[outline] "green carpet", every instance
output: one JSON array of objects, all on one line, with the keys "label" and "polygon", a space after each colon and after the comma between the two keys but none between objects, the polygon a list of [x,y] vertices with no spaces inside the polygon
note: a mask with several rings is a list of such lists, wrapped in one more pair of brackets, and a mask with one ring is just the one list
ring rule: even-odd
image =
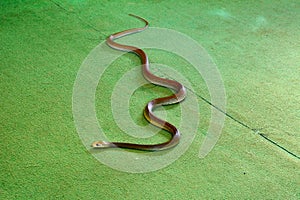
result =
[{"label": "green carpet", "polygon": [[[98,4],[93,1],[77,0],[21,1],[1,1],[0,25],[0,89],[1,93],[0,120],[0,199],[300,199],[300,147],[300,93],[299,89],[300,77],[300,11],[300,4],[297,0],[281,1],[204,1],[200,3],[194,1],[102,1]],[[204,139],[210,117],[209,95],[203,80],[194,78],[194,71],[183,72],[188,79],[194,82],[200,112],[199,127],[196,136],[188,150],[177,160],[165,168],[147,173],[128,173],[116,170],[96,160],[82,143],[75,126],[72,110],[73,86],[80,66],[91,50],[113,33],[130,28],[143,26],[141,22],[127,15],[133,13],[147,19],[152,27],[168,28],[186,34],[202,45],[216,63],[225,85],[227,101],[226,112],[226,120],[222,134],[218,142],[211,152],[203,159],[198,158],[199,148]],[[97,117],[105,130],[111,130],[113,140],[127,140],[113,120],[110,108],[110,98],[112,86],[125,71],[138,65],[140,61],[135,55],[127,54],[115,61],[104,77],[103,84],[97,88],[96,99]],[[137,125],[147,125],[141,111],[146,102],[158,94],[162,96],[170,94],[166,89],[149,87],[141,87],[131,100],[130,112]],[[162,51],[148,50],[150,61],[169,65],[179,70],[188,65],[184,60]],[[178,105],[166,108],[172,115],[180,112]],[[166,133],[153,137],[152,142],[160,141],[166,137]],[[174,124],[178,123],[179,117],[169,118]]]}]

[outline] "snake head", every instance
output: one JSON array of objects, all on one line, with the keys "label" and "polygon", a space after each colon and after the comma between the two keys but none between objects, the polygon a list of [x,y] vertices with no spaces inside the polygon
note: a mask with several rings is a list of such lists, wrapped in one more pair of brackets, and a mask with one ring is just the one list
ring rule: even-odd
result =
[{"label": "snake head", "polygon": [[91,144],[93,145],[90,145],[94,148],[106,148],[110,147],[110,143],[109,142],[101,141],[97,141]]}]

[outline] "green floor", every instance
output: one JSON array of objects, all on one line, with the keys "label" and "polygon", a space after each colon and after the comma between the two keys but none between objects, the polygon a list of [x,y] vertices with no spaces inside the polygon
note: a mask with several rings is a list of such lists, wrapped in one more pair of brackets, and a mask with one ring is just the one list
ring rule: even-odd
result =
[{"label": "green floor", "polygon": [[[1,92],[0,121],[0,199],[300,199],[300,147],[300,93],[299,89],[300,81],[300,3],[296,1],[262,1],[258,3],[239,1],[234,3],[221,1],[210,1],[199,3],[194,1],[105,1],[98,3],[83,0],[50,1],[19,1],[1,1],[0,25],[0,85]],[[72,111],[73,86],[80,66],[91,50],[112,33],[133,27],[142,26],[142,23],[128,16],[127,13],[134,13],[148,19],[152,27],[168,28],[186,34],[203,46],[213,59],[222,75],[227,95],[226,120],[222,134],[215,148],[203,159],[198,159],[199,147],[203,142],[209,119],[210,105],[200,97],[210,100],[203,81],[195,84],[200,112],[200,126],[191,147],[178,159],[167,167],[153,172],[145,173],[128,173],[115,170],[95,159],[82,143],[75,127]],[[112,119],[109,107],[109,89],[116,80],[109,78],[109,74],[114,77],[139,64],[139,59],[133,55],[127,54],[114,64],[116,68],[107,74],[106,78],[109,84],[97,88],[96,100],[97,116],[105,129],[118,130]],[[141,110],[146,102],[158,92],[162,95],[169,94],[167,90],[148,87],[140,90],[130,107],[130,111],[137,124],[146,124],[141,115]],[[179,70],[186,63],[180,59],[163,52],[149,50],[149,55],[154,62],[167,64]],[[120,133],[114,133],[114,139],[127,139]],[[186,71],[184,75],[193,81],[193,72]],[[173,113],[179,106],[174,106],[166,110]],[[118,63],[124,70],[118,71]]]}]

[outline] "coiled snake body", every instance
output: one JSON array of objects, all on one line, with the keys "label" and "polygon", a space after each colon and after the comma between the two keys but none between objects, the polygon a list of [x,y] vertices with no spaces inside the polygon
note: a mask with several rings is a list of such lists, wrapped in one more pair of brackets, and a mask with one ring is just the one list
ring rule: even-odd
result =
[{"label": "coiled snake body", "polygon": [[141,150],[150,151],[164,150],[175,146],[179,143],[180,137],[180,133],[178,129],[173,125],[155,116],[152,111],[159,106],[172,104],[180,102],[185,99],[186,91],[184,86],[178,82],[158,77],[152,74],[149,70],[149,61],[147,56],[145,52],[137,47],[124,45],[114,42],[114,40],[119,38],[145,30],[148,26],[148,22],[144,19],[138,16],[130,14],[132,16],[141,20],[146,23],[143,28],[136,28],[127,30],[113,34],[108,37],[106,41],[109,46],[115,49],[123,51],[132,52],[139,56],[141,60],[142,64],[142,72],[145,79],[154,84],[166,87],[171,89],[175,91],[175,94],[165,97],[155,99],[149,102],[146,106],[144,110],[144,116],[150,123],[171,133],[171,139],[166,142],[158,144],[141,144],[127,143],[115,142],[97,141],[92,144],[92,147],[97,148],[125,148]]}]

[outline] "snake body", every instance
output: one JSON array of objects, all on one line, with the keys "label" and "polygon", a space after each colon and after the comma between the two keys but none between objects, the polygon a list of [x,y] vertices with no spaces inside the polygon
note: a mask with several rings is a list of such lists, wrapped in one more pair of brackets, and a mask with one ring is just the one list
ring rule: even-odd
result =
[{"label": "snake body", "polygon": [[148,28],[149,24],[146,20],[138,16],[130,14],[130,16],[137,18],[142,21],[145,22],[145,26],[141,28],[135,28],[115,33],[109,36],[106,41],[111,48],[119,50],[128,52],[132,52],[139,56],[141,60],[142,66],[142,71],[144,78],[153,84],[169,88],[175,91],[173,95],[152,100],[147,104],[144,110],[144,117],[152,124],[169,132],[172,136],[170,140],[166,142],[157,144],[139,144],[129,143],[115,142],[97,141],[92,144],[92,147],[97,148],[121,148],[134,149],[148,151],[154,151],[163,150],[171,148],[175,146],[179,143],[180,137],[180,133],[178,129],[173,125],[157,117],[153,114],[153,110],[157,107],[164,105],[166,105],[178,103],[185,99],[186,93],[185,87],[177,81],[165,79],[160,77],[156,76],[150,72],[149,67],[150,67],[148,57],[146,53],[143,50],[133,46],[129,46],[116,43],[114,40],[128,35],[143,31]]}]

